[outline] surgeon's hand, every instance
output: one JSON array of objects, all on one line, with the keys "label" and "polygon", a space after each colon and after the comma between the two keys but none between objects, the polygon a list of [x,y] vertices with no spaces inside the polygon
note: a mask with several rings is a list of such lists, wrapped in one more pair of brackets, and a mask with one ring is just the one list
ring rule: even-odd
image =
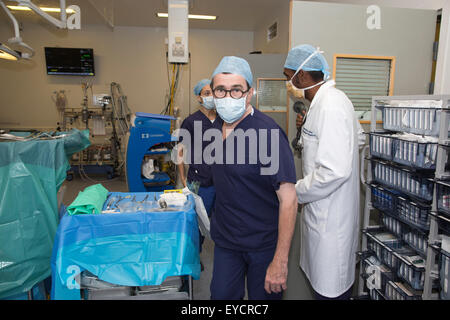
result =
[{"label": "surgeon's hand", "polygon": [[296,125],[297,129],[302,125],[303,121],[303,116],[301,114],[297,114],[296,121]]},{"label": "surgeon's hand", "polygon": [[275,293],[279,293],[287,289],[287,284],[286,286],[288,270],[287,263],[282,262],[274,259],[270,264],[268,268],[266,273],[265,284],[264,286],[265,290],[268,294]]},{"label": "surgeon's hand", "polygon": [[303,111],[301,114],[297,114],[296,121],[296,125],[297,129],[301,127],[304,121],[305,116],[306,112],[307,111]]}]

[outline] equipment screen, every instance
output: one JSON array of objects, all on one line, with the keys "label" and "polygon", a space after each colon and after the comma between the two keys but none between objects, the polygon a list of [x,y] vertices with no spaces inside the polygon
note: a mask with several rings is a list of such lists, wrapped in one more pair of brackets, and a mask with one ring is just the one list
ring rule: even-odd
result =
[{"label": "equipment screen", "polygon": [[90,76],[94,76],[95,74],[93,49],[73,48],[45,47],[46,67],[48,75],[71,75]]}]

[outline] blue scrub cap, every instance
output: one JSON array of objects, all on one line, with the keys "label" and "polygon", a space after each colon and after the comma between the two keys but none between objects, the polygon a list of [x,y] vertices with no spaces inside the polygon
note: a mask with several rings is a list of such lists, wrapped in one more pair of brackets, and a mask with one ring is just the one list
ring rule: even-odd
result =
[{"label": "blue scrub cap", "polygon": [[253,77],[250,66],[246,60],[242,58],[234,56],[224,56],[217,67],[213,73],[211,77],[212,79],[216,75],[222,73],[227,73],[236,74],[242,76],[247,82],[251,87],[253,83]]},{"label": "blue scrub cap", "polygon": [[[307,44],[303,44],[295,47],[290,50],[286,59],[284,67],[285,68],[293,70],[297,70],[301,65],[308,57],[319,49]],[[302,70],[307,71],[323,71],[326,80],[330,74],[328,70],[329,68],[327,61],[321,53],[317,52],[314,56],[310,58],[302,68]]]},{"label": "blue scrub cap", "polygon": [[204,86],[209,85],[210,85],[211,81],[210,79],[203,79],[199,81],[194,88],[194,90],[193,91],[196,96],[199,96]]}]

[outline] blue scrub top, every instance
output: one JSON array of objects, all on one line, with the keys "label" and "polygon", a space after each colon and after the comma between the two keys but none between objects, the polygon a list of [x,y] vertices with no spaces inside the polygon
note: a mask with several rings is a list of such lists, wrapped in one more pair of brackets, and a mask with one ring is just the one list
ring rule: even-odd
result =
[{"label": "blue scrub top", "polygon": [[[194,122],[200,121],[202,125],[202,136],[205,131],[211,128],[215,128],[221,130],[223,121],[218,115],[213,123],[205,114],[199,110],[186,118],[182,123],[181,128],[185,129],[189,131],[191,136],[191,156],[187,178],[188,181],[199,181],[201,187],[207,187],[212,185],[211,166],[203,163],[203,158],[200,164],[194,164],[194,143],[195,139],[194,134]],[[203,141],[202,146],[202,152],[208,145],[214,141]]]},{"label": "blue scrub top", "polygon": [[277,129],[279,133],[276,142],[279,154],[279,169],[274,175],[261,175],[260,169],[264,166],[269,167],[270,165],[263,165],[258,156],[257,165],[248,160],[255,157],[254,151],[250,152],[249,144],[247,138],[245,149],[245,164],[237,164],[237,144],[234,142],[234,164],[226,164],[226,141],[233,138],[236,143],[237,137],[229,136],[223,141],[224,155],[223,164],[212,164],[212,172],[216,193],[215,211],[211,221],[211,236],[217,246],[240,251],[260,251],[276,247],[278,235],[279,202],[276,192],[279,188],[281,182],[296,183],[296,174],[293,154],[285,132],[278,126],[274,120],[254,108],[253,114],[246,116],[234,129],[256,129],[258,142],[258,153],[262,140],[259,133],[259,129],[268,129],[267,149],[270,155],[271,146],[270,129]]}]

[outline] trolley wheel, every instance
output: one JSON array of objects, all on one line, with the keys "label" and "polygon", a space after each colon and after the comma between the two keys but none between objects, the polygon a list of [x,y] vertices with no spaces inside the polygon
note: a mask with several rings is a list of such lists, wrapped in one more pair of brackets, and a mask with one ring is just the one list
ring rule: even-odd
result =
[{"label": "trolley wheel", "polygon": [[67,174],[66,180],[68,181],[72,181],[73,179],[73,174]]}]

